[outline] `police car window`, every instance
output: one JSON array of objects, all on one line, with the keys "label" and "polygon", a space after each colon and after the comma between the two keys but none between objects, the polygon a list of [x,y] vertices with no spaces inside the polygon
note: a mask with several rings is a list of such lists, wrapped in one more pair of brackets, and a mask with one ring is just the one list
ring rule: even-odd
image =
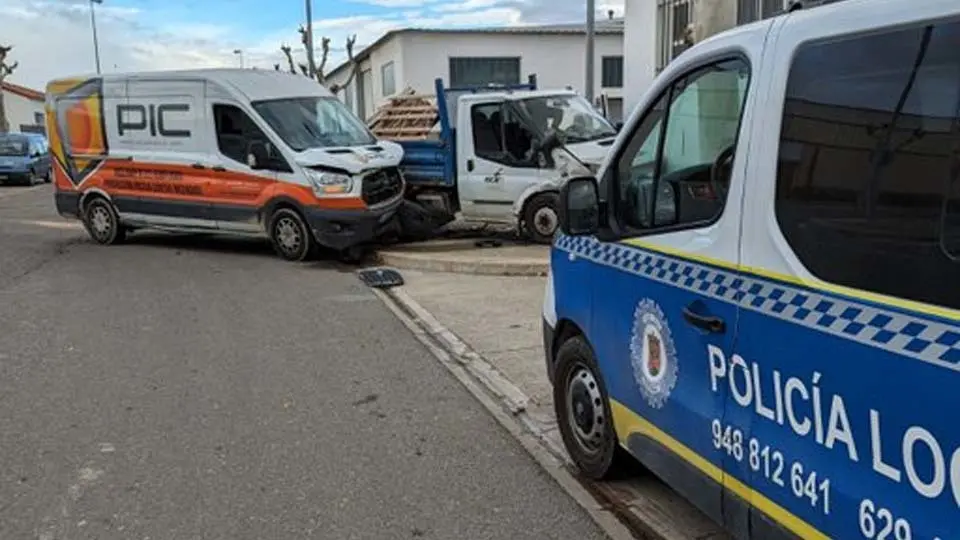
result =
[{"label": "police car window", "polygon": [[960,39],[960,23],[952,22],[904,29],[800,47],[789,76],[781,133],[777,184],[776,215],[784,236],[805,266],[820,279],[868,291],[960,309],[960,229],[960,57],[955,53]]},{"label": "police car window", "polygon": [[735,59],[704,67],[680,79],[654,106],[641,123],[618,162],[617,175],[619,194],[617,212],[622,224],[634,229],[645,229],[706,224],[720,216],[724,206],[729,186],[734,147],[737,139],[743,106],[749,81],[749,69],[743,60]]}]

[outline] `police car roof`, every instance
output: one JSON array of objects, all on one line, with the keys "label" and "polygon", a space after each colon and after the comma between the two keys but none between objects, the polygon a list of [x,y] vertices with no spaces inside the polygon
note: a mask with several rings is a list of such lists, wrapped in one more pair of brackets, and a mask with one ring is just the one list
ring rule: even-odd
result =
[{"label": "police car roof", "polygon": [[191,80],[201,79],[217,83],[240,93],[251,101],[310,96],[323,97],[334,96],[328,89],[314,80],[302,75],[273,70],[230,68],[212,68],[210,69],[178,70],[164,70],[81,76],[60,79],[50,82],[54,83],[60,80],[89,79],[101,78],[105,81],[126,80]]}]

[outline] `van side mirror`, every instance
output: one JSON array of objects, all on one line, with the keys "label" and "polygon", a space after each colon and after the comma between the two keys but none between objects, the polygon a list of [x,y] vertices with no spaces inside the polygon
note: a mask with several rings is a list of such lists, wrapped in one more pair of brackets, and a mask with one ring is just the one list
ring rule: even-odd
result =
[{"label": "van side mirror", "polygon": [[269,166],[270,159],[266,144],[260,141],[253,141],[248,144],[247,159],[247,165],[252,169],[263,169]]},{"label": "van side mirror", "polygon": [[598,181],[593,177],[577,177],[569,180],[561,187],[560,193],[559,224],[561,231],[565,234],[573,236],[592,235],[599,231],[601,223],[601,217]]}]

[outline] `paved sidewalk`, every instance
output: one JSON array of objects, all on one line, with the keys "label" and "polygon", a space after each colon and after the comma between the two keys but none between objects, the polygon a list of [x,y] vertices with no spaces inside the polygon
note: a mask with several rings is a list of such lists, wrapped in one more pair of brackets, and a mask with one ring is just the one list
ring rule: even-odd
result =
[{"label": "paved sidewalk", "polygon": [[[445,339],[462,359],[472,365],[473,374],[500,396],[501,401],[555,454],[568,462],[556,424],[553,409],[552,388],[546,377],[541,338],[541,308],[546,277],[492,276],[401,270],[406,284],[395,295],[405,298],[421,319],[434,319],[426,322],[430,332],[453,335]],[[620,516],[645,537],[663,539],[691,538],[717,540],[727,538],[721,529],[655,477],[641,471],[636,478],[594,485],[600,497],[621,508]]]}]

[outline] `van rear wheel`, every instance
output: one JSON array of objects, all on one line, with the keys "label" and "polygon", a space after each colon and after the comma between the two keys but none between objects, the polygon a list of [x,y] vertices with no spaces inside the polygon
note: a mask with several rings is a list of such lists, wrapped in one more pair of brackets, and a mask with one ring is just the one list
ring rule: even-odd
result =
[{"label": "van rear wheel", "polygon": [[632,459],[620,445],[614,429],[607,391],[591,348],[582,336],[575,336],[558,347],[553,395],[555,412],[565,448],[574,462],[585,475],[594,480],[603,480],[621,476],[630,469]]},{"label": "van rear wheel", "polygon": [[279,208],[272,214],[269,224],[269,235],[273,246],[278,255],[289,261],[300,262],[306,260],[314,250],[314,239],[303,218],[295,210],[288,208]]},{"label": "van rear wheel", "polygon": [[83,223],[89,234],[97,243],[105,245],[115,244],[123,242],[126,237],[126,228],[121,224],[117,213],[112,204],[103,197],[96,196],[84,204],[83,211]]}]

